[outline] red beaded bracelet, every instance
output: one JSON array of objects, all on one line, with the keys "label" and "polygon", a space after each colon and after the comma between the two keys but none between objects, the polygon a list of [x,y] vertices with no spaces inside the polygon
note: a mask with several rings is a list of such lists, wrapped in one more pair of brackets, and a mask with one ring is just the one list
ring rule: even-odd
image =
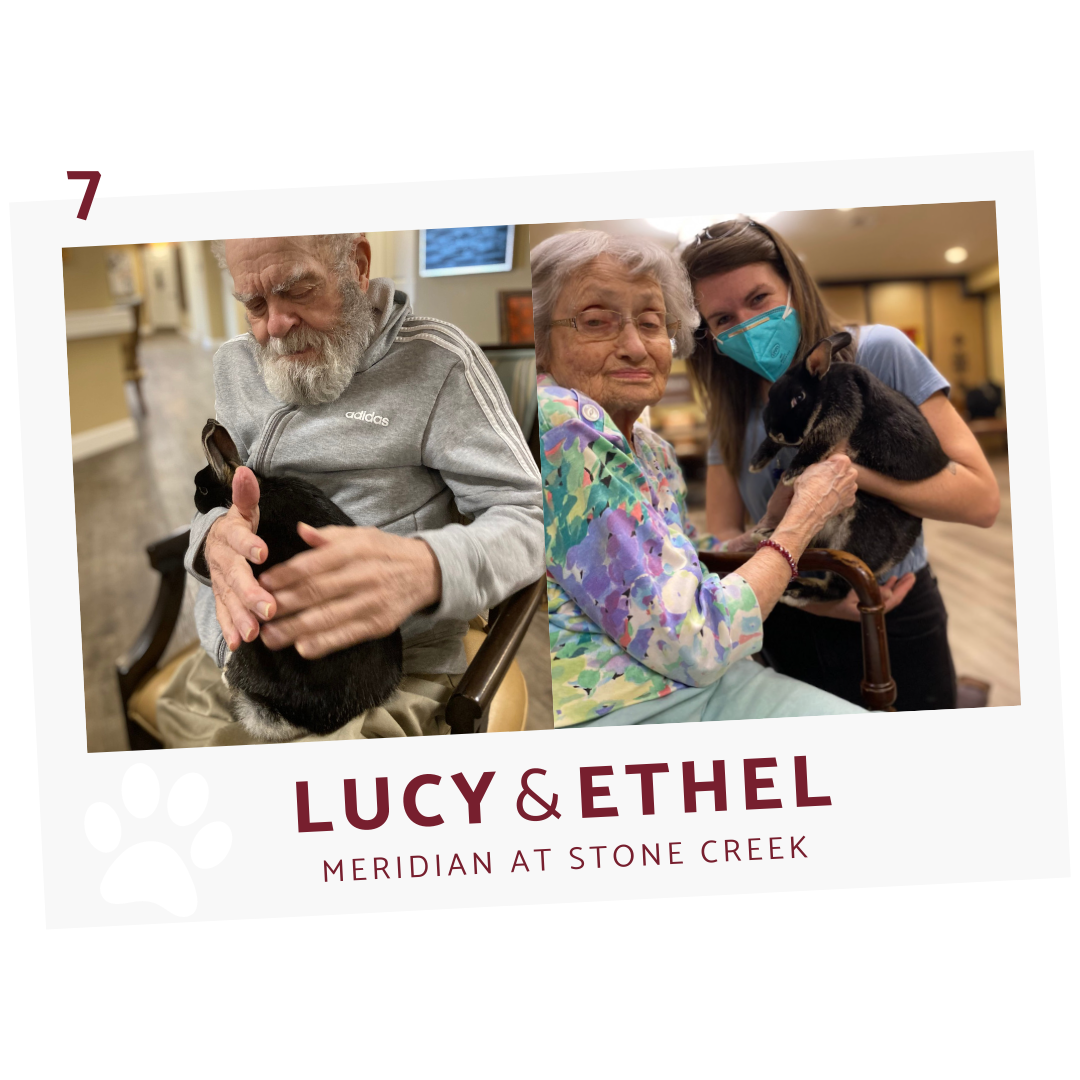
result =
[{"label": "red beaded bracelet", "polygon": [[799,574],[797,562],[790,552],[783,546],[777,542],[771,539],[763,539],[758,546],[758,550],[764,547],[771,547],[780,553],[787,561],[791,569],[791,579],[793,580],[797,578]]}]

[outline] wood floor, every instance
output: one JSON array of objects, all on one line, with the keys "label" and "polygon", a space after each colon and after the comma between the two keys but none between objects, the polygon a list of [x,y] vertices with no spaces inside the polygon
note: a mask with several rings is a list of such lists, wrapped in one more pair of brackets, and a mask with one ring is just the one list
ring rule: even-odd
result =
[{"label": "wood floor", "polygon": [[[152,607],[158,580],[145,558],[145,545],[190,521],[193,513],[192,477],[205,463],[200,441],[201,426],[214,414],[212,355],[178,335],[158,335],[140,344],[140,363],[144,370],[143,391],[147,404],[147,417],[139,422],[140,436],[136,442],[73,464],[74,474],[88,751],[127,750],[127,737],[116,681],[115,660],[132,645]],[[528,730],[553,726],[546,610],[542,608],[534,619],[517,657],[529,690]],[[192,609],[196,584],[189,579],[188,593],[166,658],[196,637]]]},{"label": "wood floor", "polygon": [[931,567],[936,575],[949,615],[949,638],[958,675],[973,676],[991,684],[989,706],[1020,705],[1010,489],[1007,454],[990,458],[1001,493],[1001,510],[995,525],[986,530],[946,522],[926,521],[924,527]]},{"label": "wood floor", "polygon": [[[1000,454],[989,458],[1001,491],[1001,508],[996,524],[987,530],[947,522],[925,521],[925,545],[949,614],[948,634],[958,676],[971,676],[990,684],[989,706],[1020,705],[1010,490],[1007,454]],[[699,529],[705,530],[704,509],[698,506],[691,511],[691,519]]]}]

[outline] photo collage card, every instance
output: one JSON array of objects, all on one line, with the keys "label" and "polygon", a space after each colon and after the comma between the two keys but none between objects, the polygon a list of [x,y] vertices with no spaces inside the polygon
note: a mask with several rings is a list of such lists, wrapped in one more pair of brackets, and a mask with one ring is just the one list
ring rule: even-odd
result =
[{"label": "photo collage card", "polygon": [[[1038,517],[1024,507],[1050,504],[1040,342],[1025,341],[1024,379],[1016,378],[1017,318],[1035,284],[1034,190],[1025,154],[851,162],[843,169],[751,167],[548,178],[543,186],[510,180],[94,201],[85,220],[55,203],[25,203],[13,221],[16,291],[28,517],[47,526],[29,552],[48,925],[101,925],[1061,876],[1068,868],[1057,656],[1031,646],[1056,597],[1027,582]],[[58,409],[70,416],[70,441],[36,437]],[[72,485],[35,486],[36,470],[67,476]],[[998,842],[1019,829],[1032,839],[1022,847]]]}]

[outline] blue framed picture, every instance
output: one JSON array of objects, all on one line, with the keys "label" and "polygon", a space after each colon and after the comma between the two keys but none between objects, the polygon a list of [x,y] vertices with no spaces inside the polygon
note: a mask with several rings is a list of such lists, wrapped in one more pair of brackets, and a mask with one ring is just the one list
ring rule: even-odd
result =
[{"label": "blue framed picture", "polygon": [[421,277],[429,277],[509,271],[512,267],[514,247],[514,225],[504,225],[420,230],[420,250],[419,273]]}]

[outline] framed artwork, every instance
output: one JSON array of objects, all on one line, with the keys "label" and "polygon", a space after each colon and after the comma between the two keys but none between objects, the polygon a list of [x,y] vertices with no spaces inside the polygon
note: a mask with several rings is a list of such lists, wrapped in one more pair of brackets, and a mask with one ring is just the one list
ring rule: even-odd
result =
[{"label": "framed artwork", "polygon": [[498,293],[500,324],[500,343],[506,345],[532,346],[534,342],[532,290],[502,291]]},{"label": "framed artwork", "polygon": [[514,249],[514,225],[420,230],[420,258],[419,273],[421,277],[431,277],[508,271],[512,269]]}]

